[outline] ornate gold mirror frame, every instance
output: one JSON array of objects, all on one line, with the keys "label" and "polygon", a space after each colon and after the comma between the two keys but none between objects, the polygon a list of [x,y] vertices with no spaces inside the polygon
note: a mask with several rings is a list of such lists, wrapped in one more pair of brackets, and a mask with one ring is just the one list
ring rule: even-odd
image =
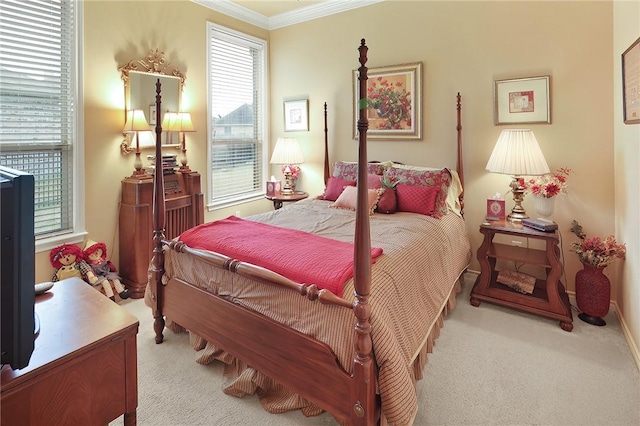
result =
[{"label": "ornate gold mirror frame", "polygon": [[[167,106],[167,111],[179,112],[182,94],[186,78],[184,74],[177,68],[171,67],[164,57],[164,53],[156,49],[151,51],[144,58],[133,60],[118,68],[124,83],[125,96],[124,125],[127,119],[127,111],[135,109],[142,109],[152,131],[155,124],[155,81],[160,78],[162,85],[163,106]],[[132,133],[123,133],[124,138],[120,146],[122,154],[128,154],[137,150],[132,145]],[[179,137],[174,138],[177,142],[173,143],[173,135],[167,135],[167,140],[163,142],[163,146],[180,148]],[[154,147],[155,141],[150,141],[154,136],[150,133],[149,141],[137,148]]]}]

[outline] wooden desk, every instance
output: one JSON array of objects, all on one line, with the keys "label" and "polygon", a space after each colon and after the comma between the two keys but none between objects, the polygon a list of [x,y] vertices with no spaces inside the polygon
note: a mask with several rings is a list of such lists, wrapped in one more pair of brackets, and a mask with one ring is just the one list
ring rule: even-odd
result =
[{"label": "wooden desk", "polygon": [[137,357],[136,338],[139,322],[135,317],[81,280],[74,278],[57,282],[50,291],[36,297],[35,310],[39,317],[40,333],[35,342],[35,348],[28,366],[20,370],[11,370],[9,366],[3,367],[1,373],[0,424],[5,425],[105,425],[124,414],[124,425],[135,426],[138,400],[137,389]]},{"label": "wooden desk", "polygon": [[[560,280],[562,273],[562,264],[560,260],[559,238],[559,231],[549,232],[543,232],[525,227],[518,223],[512,223],[504,220],[486,223],[480,226],[480,231],[484,236],[483,244],[477,249],[477,256],[481,269],[481,273],[476,280],[470,296],[470,303],[474,306],[479,306],[482,300],[522,310],[531,313],[559,320],[559,324],[562,329],[569,332],[573,330],[573,321],[570,303],[563,284]],[[532,294],[523,294],[497,282],[498,271],[495,262],[500,259],[513,261],[519,264],[529,264],[544,268],[546,275],[546,280],[537,279]],[[511,246],[493,242],[495,234],[501,234],[532,239],[544,240],[545,244],[545,250]]]}]

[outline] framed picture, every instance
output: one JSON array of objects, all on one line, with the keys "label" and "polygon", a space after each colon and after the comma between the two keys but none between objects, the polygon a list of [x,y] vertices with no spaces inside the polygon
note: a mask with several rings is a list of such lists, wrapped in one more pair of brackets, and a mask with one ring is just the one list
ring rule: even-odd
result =
[{"label": "framed picture", "polygon": [[151,104],[149,107],[149,112],[148,123],[153,126],[157,125],[156,124],[156,104]]},{"label": "framed picture", "polygon": [[495,81],[494,90],[494,121],[496,125],[511,124],[534,123],[551,123],[550,76],[535,77],[503,80],[499,80]]},{"label": "framed picture", "polygon": [[625,124],[636,124],[640,123],[640,37],[622,54],[622,68],[623,90],[623,116]]},{"label": "framed picture", "polygon": [[[367,135],[368,139],[382,139],[389,140],[406,139],[422,140],[422,62],[407,64],[368,69],[367,92],[367,117],[369,124]],[[358,137],[357,123],[359,116],[358,102],[359,98],[359,91],[358,70],[353,70],[353,135],[354,139]]]},{"label": "framed picture", "polygon": [[301,100],[296,100],[284,101],[284,131],[309,131],[308,120],[308,99],[303,99]]}]

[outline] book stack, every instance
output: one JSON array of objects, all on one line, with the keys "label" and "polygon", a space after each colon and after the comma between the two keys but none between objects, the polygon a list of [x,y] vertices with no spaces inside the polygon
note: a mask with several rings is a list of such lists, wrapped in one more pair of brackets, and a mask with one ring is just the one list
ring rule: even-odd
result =
[{"label": "book stack", "polygon": [[[162,155],[162,164],[163,174],[170,174],[175,173],[178,168],[177,155],[175,154],[171,154],[169,155]],[[146,155],[149,162],[149,166],[145,169],[152,174],[155,168],[156,162],[155,155]]]}]

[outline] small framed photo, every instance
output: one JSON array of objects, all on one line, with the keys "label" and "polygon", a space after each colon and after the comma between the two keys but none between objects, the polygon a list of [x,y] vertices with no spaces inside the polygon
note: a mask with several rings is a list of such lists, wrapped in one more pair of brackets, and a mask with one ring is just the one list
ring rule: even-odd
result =
[{"label": "small framed photo", "polygon": [[551,123],[550,76],[533,77],[504,80],[498,80],[494,82],[494,121],[496,125],[511,124],[538,123]]},{"label": "small framed photo", "polygon": [[640,37],[622,54],[623,100],[623,118],[625,124],[636,124],[640,123]]},{"label": "small framed photo", "polygon": [[301,100],[296,100],[284,101],[284,131],[309,131],[308,120],[308,99],[303,99]]}]

